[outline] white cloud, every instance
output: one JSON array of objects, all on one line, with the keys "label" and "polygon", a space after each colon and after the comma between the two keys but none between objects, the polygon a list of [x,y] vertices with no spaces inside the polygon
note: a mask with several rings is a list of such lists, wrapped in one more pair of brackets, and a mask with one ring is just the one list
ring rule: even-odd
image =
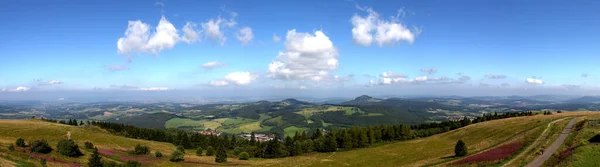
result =
[{"label": "white cloud", "polygon": [[299,89],[306,89],[306,87],[304,86],[299,86]]},{"label": "white cloud", "polygon": [[425,72],[430,74],[438,72],[436,71],[438,70],[434,67],[435,68],[423,68],[419,71],[424,72]]},{"label": "white cloud", "polygon": [[148,87],[144,88],[139,88],[139,90],[144,91],[164,91],[171,90],[170,88],[166,87]]},{"label": "white cloud", "polygon": [[157,27],[155,28],[155,32],[151,33],[149,25],[140,21],[140,20],[128,22],[128,27],[125,33],[125,36],[120,38],[117,42],[117,46],[119,54],[143,53],[147,53],[158,54],[160,51],[173,48],[180,38],[177,30],[163,15],[159,22]]},{"label": "white cloud", "polygon": [[52,80],[50,81],[44,82],[42,81],[38,82],[39,87],[40,86],[44,86],[53,85],[61,84],[64,82],[57,80]]},{"label": "white cloud", "polygon": [[181,40],[189,44],[193,43],[200,40],[200,30],[196,30],[197,25],[196,24],[191,22],[187,22],[184,26],[182,30],[183,32],[183,38],[182,36]]},{"label": "white cloud", "polygon": [[532,78],[528,78],[526,79],[526,83],[531,84],[544,84],[544,82],[540,79],[533,77]]},{"label": "white cloud", "polygon": [[386,45],[393,45],[402,41],[413,43],[416,36],[422,31],[416,28],[413,32],[400,22],[400,15],[404,15],[403,10],[399,10],[397,16],[392,16],[390,20],[382,19],[380,15],[370,7],[363,7],[357,6],[357,8],[369,14],[366,16],[360,16],[356,13],[351,19],[351,23],[353,24],[352,33],[354,41],[356,44],[364,46],[370,46],[375,40],[380,47]]},{"label": "white cloud", "polygon": [[282,39],[280,37],[275,34],[273,34],[273,42],[278,42]]},{"label": "white cloud", "polygon": [[501,79],[506,78],[506,75],[498,74],[487,74],[484,76],[490,79]]},{"label": "white cloud", "polygon": [[243,27],[243,28],[238,31],[240,32],[236,32],[236,38],[243,44],[241,45],[245,45],[251,42],[254,37],[252,30],[250,27]]},{"label": "white cloud", "polygon": [[65,98],[57,98],[57,101],[61,101],[65,100]]},{"label": "white cloud", "polygon": [[223,31],[222,30],[223,27],[232,27],[238,23],[234,20],[237,15],[235,12],[231,12],[232,17],[229,20],[221,18],[220,16],[214,19],[211,19],[206,22],[201,23],[201,26],[206,36],[207,37],[214,43],[218,43],[222,46],[225,42],[227,38],[225,36]]},{"label": "white cloud", "polygon": [[269,64],[268,73],[269,78],[285,80],[305,80],[320,81],[331,76],[329,75],[329,71],[337,69],[338,65],[338,52],[329,38],[321,31],[316,31],[313,35],[309,33],[297,33],[295,29],[287,31],[285,46],[285,52],[280,52],[275,61]]},{"label": "white cloud", "polygon": [[428,77],[426,76],[419,76],[421,77],[417,77],[416,76],[415,81],[420,82],[422,82],[427,81]]},{"label": "white cloud", "polygon": [[214,81],[210,81],[209,84],[209,85],[216,86],[226,86],[230,84],[226,81],[222,80],[212,80]]},{"label": "white cloud", "polygon": [[138,86],[130,85],[110,85],[111,88],[124,89],[138,89]]},{"label": "white cloud", "polygon": [[4,88],[3,87],[2,92],[25,92],[30,90],[32,88],[21,86],[17,87],[13,89],[10,89]]},{"label": "white cloud", "polygon": [[254,81],[256,77],[254,76],[249,72],[232,72],[234,73],[230,73],[224,77],[224,79],[231,83],[238,85],[247,85]]},{"label": "white cloud", "polygon": [[202,67],[208,70],[218,67],[226,66],[225,65],[225,64],[221,62],[217,61],[211,61],[213,62],[208,62],[203,64]]}]

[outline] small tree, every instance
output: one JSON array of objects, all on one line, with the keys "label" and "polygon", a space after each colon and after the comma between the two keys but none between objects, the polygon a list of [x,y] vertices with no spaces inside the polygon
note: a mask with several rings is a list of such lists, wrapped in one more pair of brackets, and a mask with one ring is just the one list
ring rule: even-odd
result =
[{"label": "small tree", "polygon": [[175,162],[184,161],[184,153],[179,150],[175,150],[177,151],[174,151],[171,155],[169,160],[172,162]]},{"label": "small tree", "polygon": [[196,155],[201,156],[202,156],[203,152],[202,148],[198,148],[196,152]]},{"label": "small tree", "polygon": [[46,167],[47,164],[46,159],[42,158],[40,160],[40,164],[42,167]]},{"label": "small tree", "polygon": [[45,140],[35,140],[30,144],[31,146],[31,152],[37,153],[41,153],[45,154],[49,153],[53,150]]},{"label": "small tree", "polygon": [[161,152],[156,151],[155,153],[155,157],[162,157],[163,156]]},{"label": "small tree", "polygon": [[57,146],[57,151],[63,155],[70,157],[78,157],[83,155],[83,154],[79,149],[77,144],[72,140],[62,140],[61,142],[60,140]]},{"label": "small tree", "polygon": [[185,153],[185,149],[183,145],[179,145],[178,147],[177,145],[177,150],[183,153],[184,155]]},{"label": "small tree", "polygon": [[14,151],[15,149],[14,144],[9,144],[8,148],[10,151]]},{"label": "small tree", "polygon": [[94,149],[94,150],[91,156],[88,160],[88,166],[91,167],[101,167],[103,166],[103,162],[101,160],[102,156],[101,158],[100,156],[97,149]]},{"label": "small tree", "polygon": [[142,165],[140,162],[132,160],[129,160],[122,166],[127,167],[141,167]]},{"label": "small tree", "polygon": [[149,153],[150,151],[149,152],[149,147],[144,145],[137,144],[134,149],[134,152],[133,153],[137,155],[144,155]]},{"label": "small tree", "polygon": [[18,138],[15,143],[17,145],[15,146],[21,147],[25,147],[25,143],[24,139],[20,138]]},{"label": "small tree", "polygon": [[225,148],[224,148],[221,146],[220,148],[219,146],[216,152],[215,162],[220,163],[228,162],[227,161],[227,154]]},{"label": "small tree", "polygon": [[468,151],[467,153],[467,147],[465,143],[461,140],[460,140],[456,143],[454,151],[455,152],[455,156],[457,156],[458,157],[467,155]]},{"label": "small tree", "polygon": [[250,157],[248,153],[246,152],[241,152],[239,156],[239,160],[248,160]]},{"label": "small tree", "polygon": [[93,144],[90,142],[86,141],[84,144],[84,147],[88,149],[94,149],[95,148]]},{"label": "small tree", "polygon": [[207,150],[206,151],[206,155],[209,156],[213,156],[215,153],[215,151],[213,147],[212,146],[208,146]]}]

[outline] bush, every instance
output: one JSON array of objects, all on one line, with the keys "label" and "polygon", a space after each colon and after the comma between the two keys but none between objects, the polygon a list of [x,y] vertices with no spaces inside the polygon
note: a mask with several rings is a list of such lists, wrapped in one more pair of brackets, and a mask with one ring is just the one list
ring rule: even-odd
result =
[{"label": "bush", "polygon": [[156,151],[155,153],[155,157],[162,157],[163,156],[161,152]]},{"label": "bush", "polygon": [[179,147],[178,145],[176,149],[184,154],[185,154],[185,148],[181,145],[179,145]]},{"label": "bush", "polygon": [[467,147],[465,143],[461,140],[460,140],[456,143],[454,153],[455,151],[455,156],[457,156],[458,157],[467,155]]},{"label": "bush", "polygon": [[143,165],[140,163],[140,162],[132,160],[127,161],[123,166],[126,167],[139,167]]},{"label": "bush", "polygon": [[40,153],[46,154],[51,152],[53,150],[45,140],[35,140],[30,144],[31,146],[31,152]]},{"label": "bush", "polygon": [[10,151],[14,151],[15,149],[15,148],[13,144],[9,144],[8,148]]},{"label": "bush", "polygon": [[90,142],[86,141],[84,144],[84,147],[88,149],[94,149],[95,148],[93,144]]},{"label": "bush", "polygon": [[172,162],[175,162],[184,161],[184,153],[179,150],[175,150],[177,151],[174,151],[171,155],[169,160]]},{"label": "bush", "polygon": [[248,153],[247,152],[243,152],[239,154],[239,160],[248,160],[250,157]]},{"label": "bush", "polygon": [[[98,152],[95,148],[91,156],[88,160],[88,166],[91,167],[101,167],[103,166],[103,162],[101,160],[102,156],[101,158]],[[116,164],[112,163],[114,164],[107,164],[107,166],[114,165],[116,166]]]},{"label": "bush", "polygon": [[203,152],[202,148],[198,148],[196,152],[197,157],[198,156],[202,156]]},{"label": "bush", "polygon": [[216,152],[215,162],[220,163],[228,162],[227,161],[227,154],[225,148],[221,147],[219,147]]},{"label": "bush", "polygon": [[46,167],[47,164],[46,159],[42,158],[40,160],[40,164],[42,167]]},{"label": "bush", "polygon": [[17,145],[15,146],[21,147],[25,147],[26,146],[25,143],[24,139],[20,138],[18,138],[15,143]]},{"label": "bush", "polygon": [[144,155],[149,153],[150,151],[149,152],[149,147],[144,145],[137,144],[134,149],[133,154],[138,155]]},{"label": "bush", "polygon": [[60,140],[57,146],[57,151],[63,155],[70,157],[78,157],[83,155],[83,154],[79,149],[77,144],[72,140],[62,140],[61,142]]},{"label": "bush", "polygon": [[206,151],[206,155],[209,156],[213,156],[215,153],[215,151],[213,147],[212,146],[208,146],[207,150]]}]

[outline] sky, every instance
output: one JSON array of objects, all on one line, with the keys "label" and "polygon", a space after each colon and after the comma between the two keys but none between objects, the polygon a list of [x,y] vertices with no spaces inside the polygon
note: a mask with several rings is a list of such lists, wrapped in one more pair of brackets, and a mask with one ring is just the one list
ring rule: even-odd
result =
[{"label": "sky", "polygon": [[279,96],[351,97],[364,94],[375,95],[435,95],[490,96],[551,94],[596,95],[600,94],[600,40],[600,1],[513,0],[495,1],[464,0],[366,1],[351,0],[229,1],[137,1],[34,1],[8,1],[0,2],[0,15],[3,21],[0,32],[3,39],[0,45],[0,99],[71,99],[83,96],[118,95],[175,97],[179,94],[192,97]]}]

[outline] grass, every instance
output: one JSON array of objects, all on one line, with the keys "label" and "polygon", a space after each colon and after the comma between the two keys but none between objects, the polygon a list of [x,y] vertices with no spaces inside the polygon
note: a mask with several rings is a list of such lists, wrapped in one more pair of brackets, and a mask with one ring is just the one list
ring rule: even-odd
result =
[{"label": "grass", "polygon": [[[577,133],[573,133],[565,142],[565,143],[569,142],[572,143],[571,146],[574,150],[573,149],[570,155],[569,155],[556,166],[600,166],[600,161],[598,161],[598,157],[600,157],[600,145],[591,145],[587,140],[600,133],[600,125],[597,125],[590,127],[586,124],[582,130]],[[589,115],[579,119],[581,120],[588,119],[600,119],[600,115]],[[557,152],[563,152],[566,150],[566,146],[564,146]],[[552,157],[550,158],[554,159],[557,157]]]},{"label": "grass", "polygon": [[178,118],[173,118],[165,122],[165,128],[177,128],[183,126],[190,126],[199,127],[203,127],[203,122],[190,119]]},{"label": "grass", "polygon": [[265,120],[265,124],[276,126],[279,126],[284,124],[285,123],[282,119],[282,116],[277,116],[279,117],[275,117],[270,119]]},{"label": "grass", "polygon": [[[321,153],[299,156],[293,160],[289,158],[281,160],[283,161],[275,166],[418,166],[445,161],[445,157],[452,157],[454,146],[457,140],[461,139],[466,142],[470,152],[477,152],[495,146],[508,140],[525,130],[532,129],[539,126],[544,126],[552,120],[562,117],[579,114],[590,114],[588,113],[562,113],[564,114],[545,115],[511,118],[486,122],[475,124],[449,132],[425,138],[386,144],[374,147],[342,152],[336,152],[331,154]],[[299,159],[307,160],[306,162]]]},{"label": "grass", "polygon": [[340,111],[344,111],[346,115],[351,115],[356,112],[363,112],[358,109],[359,108],[354,107],[340,106],[333,106],[326,105],[322,106],[319,106],[301,109],[303,110],[294,113],[296,113],[302,115],[307,118],[308,118],[312,115],[318,113],[325,112]]},{"label": "grass", "polygon": [[284,136],[287,136],[294,137],[296,132],[301,133],[302,131],[306,131],[309,129],[307,128],[302,128],[294,126],[289,126],[291,127],[286,127],[284,130]]},{"label": "grass", "polygon": [[257,120],[245,118],[236,117],[234,118],[229,118],[225,120],[222,124],[225,126],[234,125],[241,125],[239,124],[249,123],[257,121]]}]

